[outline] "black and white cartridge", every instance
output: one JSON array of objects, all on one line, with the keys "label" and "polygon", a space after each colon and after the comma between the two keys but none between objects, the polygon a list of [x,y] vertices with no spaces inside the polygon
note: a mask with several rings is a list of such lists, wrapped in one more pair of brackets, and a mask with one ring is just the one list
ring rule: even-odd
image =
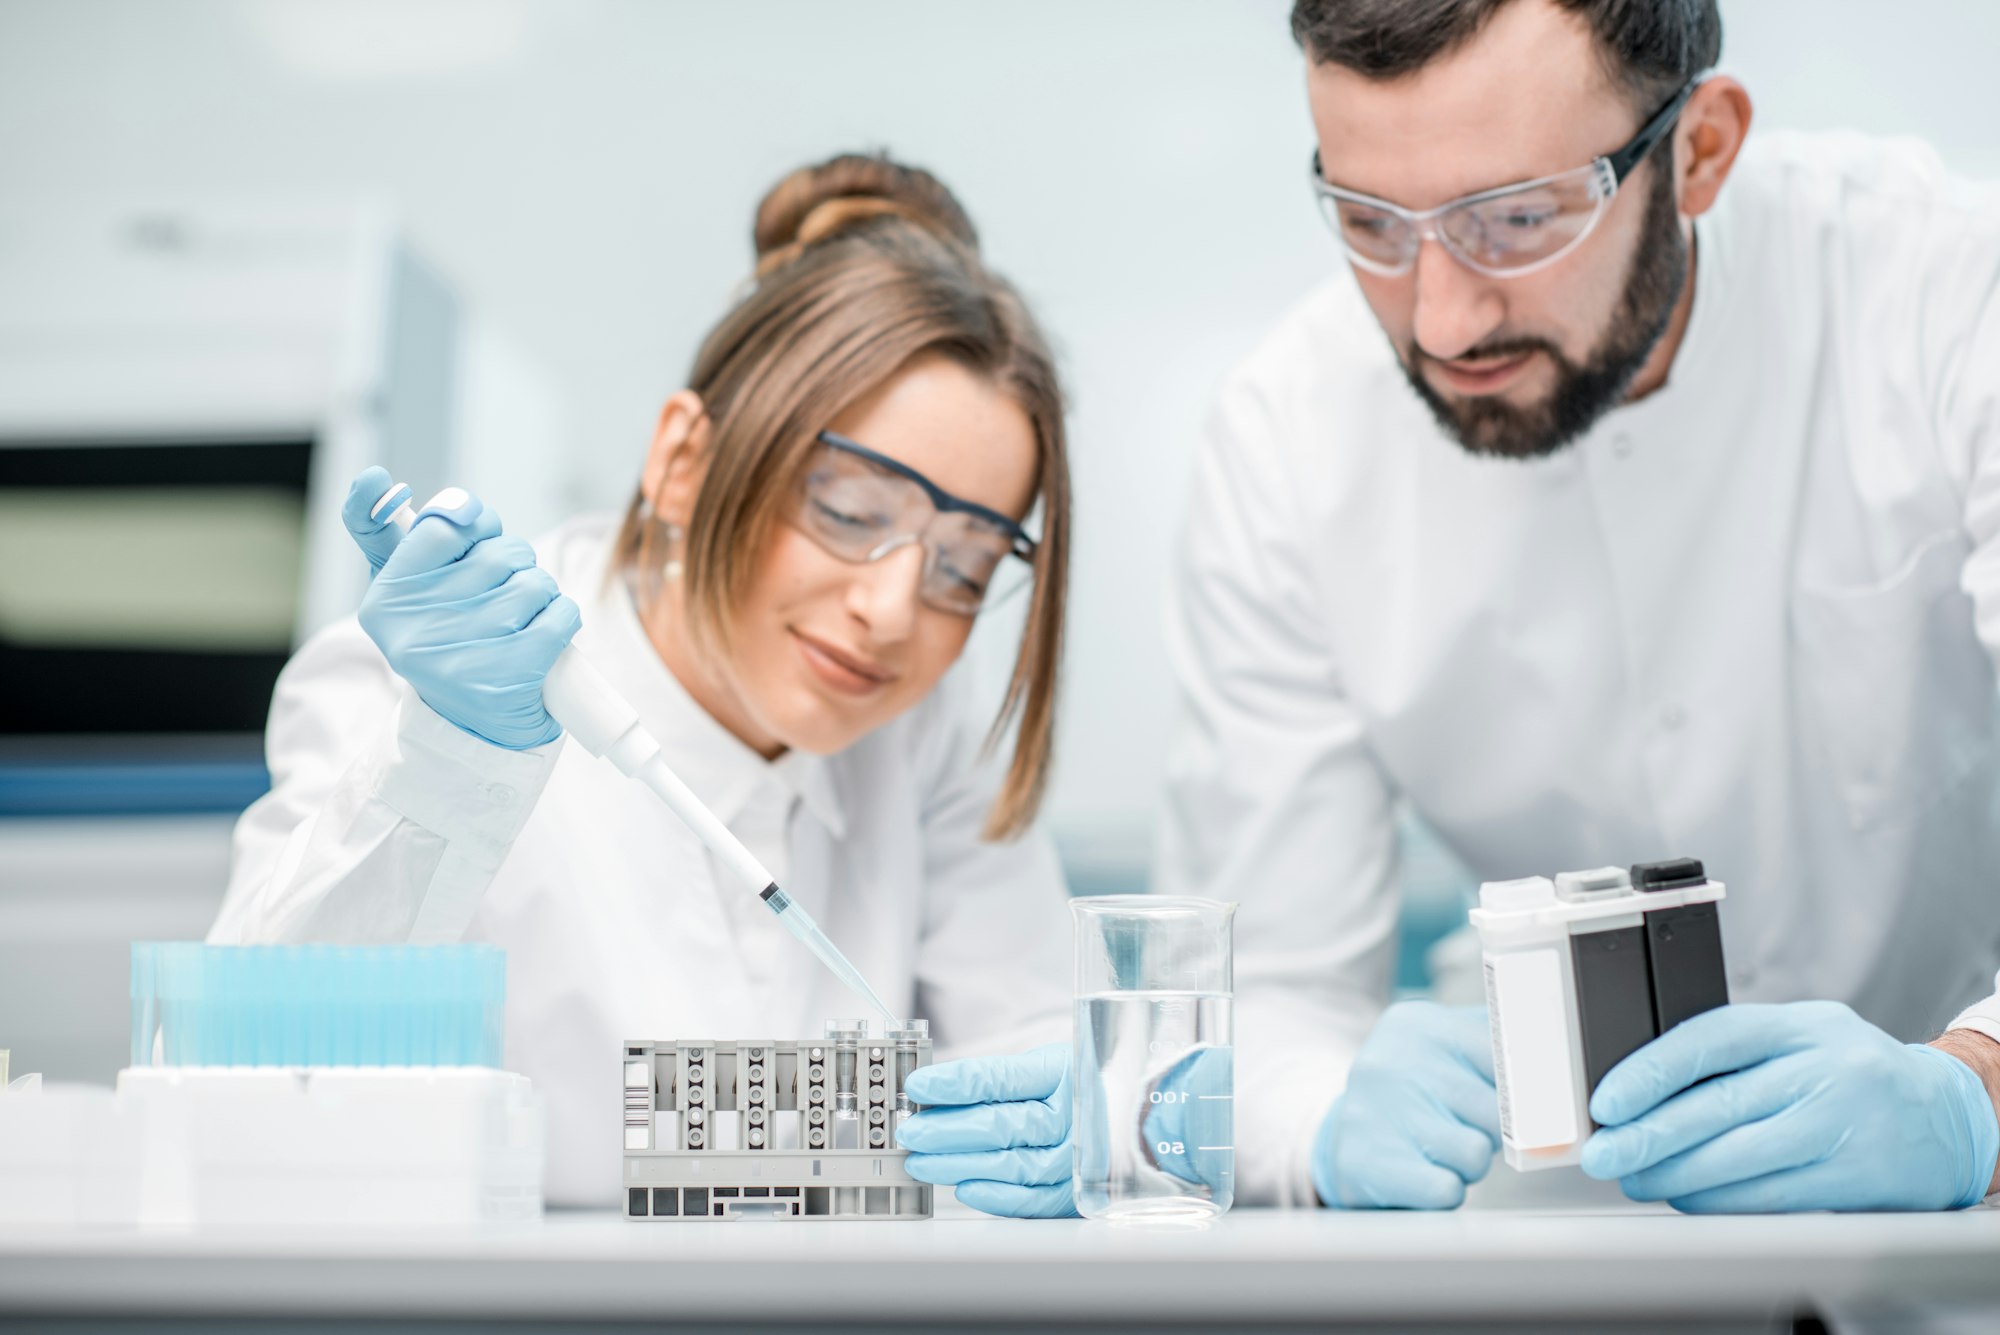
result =
[{"label": "black and white cartridge", "polygon": [[1597,1084],[1617,1062],[1682,1019],[1728,1001],[1716,907],[1726,891],[1692,858],[1625,868],[1612,867],[1483,884],[1471,919],[1481,938],[1505,1159],[1523,1171],[1575,1164],[1593,1127],[1587,1106]]}]

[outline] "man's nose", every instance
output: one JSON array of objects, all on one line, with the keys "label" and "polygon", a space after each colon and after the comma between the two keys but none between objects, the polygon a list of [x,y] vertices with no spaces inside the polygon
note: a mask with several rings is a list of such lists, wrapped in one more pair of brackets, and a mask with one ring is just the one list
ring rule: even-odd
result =
[{"label": "man's nose", "polygon": [[1505,317],[1505,304],[1491,280],[1460,263],[1434,238],[1421,243],[1412,274],[1416,292],[1412,334],[1420,350],[1438,360],[1450,361],[1470,351],[1500,326]]},{"label": "man's nose", "polygon": [[915,627],[926,555],[921,543],[912,540],[877,559],[857,566],[848,588],[847,609],[867,625],[871,639],[878,644],[894,644],[907,640]]}]

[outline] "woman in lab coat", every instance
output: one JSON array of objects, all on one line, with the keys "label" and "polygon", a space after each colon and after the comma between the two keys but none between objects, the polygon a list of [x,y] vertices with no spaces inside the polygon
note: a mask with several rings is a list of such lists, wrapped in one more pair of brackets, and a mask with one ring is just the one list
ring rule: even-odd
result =
[{"label": "woman in lab coat", "polygon": [[[973,224],[937,179],[881,158],[848,156],[792,173],[757,208],[754,280],[704,342],[686,388],[667,399],[626,514],[578,518],[528,547],[475,501],[427,508],[405,539],[368,513],[388,476],[376,469],[357,481],[345,518],[378,570],[359,614],[307,642],[279,679],[266,736],[273,789],[239,820],[230,889],[211,941],[487,941],[508,951],[507,1059],[536,1084],[550,1111],[548,1197],[554,1203],[611,1203],[620,1176],[620,1046],[624,1039],[809,1035],[860,1006],[649,792],[563,738],[540,704],[541,677],[571,637],[661,741],[672,766],[814,917],[899,1014],[927,1017],[940,1052],[1009,1050],[1064,1034],[1066,924],[1058,859],[1032,820],[1048,779],[1071,512],[1059,384],[1045,341],[1016,293],[980,261]],[[989,592],[1027,577],[1025,625],[998,718],[983,717],[958,659]]]}]

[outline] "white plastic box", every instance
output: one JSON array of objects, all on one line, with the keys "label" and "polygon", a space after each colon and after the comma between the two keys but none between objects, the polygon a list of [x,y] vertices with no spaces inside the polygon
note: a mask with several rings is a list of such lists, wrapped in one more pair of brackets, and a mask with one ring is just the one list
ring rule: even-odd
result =
[{"label": "white plastic box", "polygon": [[178,1161],[150,1163],[142,1210],[149,1221],[186,1220],[209,1224],[428,1225],[536,1218],[541,1212],[543,1111],[525,1076],[474,1067],[333,1068],[130,1068],[119,1075],[120,1097],[145,1106],[155,1143],[180,1147]]},{"label": "white plastic box", "polygon": [[0,1225],[111,1225],[136,1223],[140,1217],[139,1202],[146,1161],[146,1141],[143,1111],[119,1100],[111,1090],[100,1087],[55,1085],[31,1092],[0,1093]]},{"label": "white plastic box", "polygon": [[61,1090],[0,1100],[0,1222],[231,1226],[434,1226],[536,1218],[540,1215],[545,1122],[541,1105],[526,1077],[488,1068],[161,1068],[121,1071],[117,1090]]}]

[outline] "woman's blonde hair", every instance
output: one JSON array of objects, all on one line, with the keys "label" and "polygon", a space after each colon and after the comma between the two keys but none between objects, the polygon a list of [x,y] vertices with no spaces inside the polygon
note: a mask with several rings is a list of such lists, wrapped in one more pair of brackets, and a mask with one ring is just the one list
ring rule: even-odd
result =
[{"label": "woman's blonde hair", "polygon": [[[730,610],[746,596],[773,525],[786,519],[794,482],[821,429],[920,355],[939,355],[984,378],[1022,407],[1036,436],[1040,531],[1027,621],[1002,704],[985,740],[989,753],[1018,719],[1014,748],[1002,789],[984,827],[987,838],[1012,838],[1030,826],[1045,791],[1052,760],[1070,542],[1071,503],[1062,394],[1048,344],[1016,291],[983,264],[973,224],[951,193],[931,174],[878,156],[843,155],[785,176],[760,202],[753,227],[758,261],[752,287],[706,337],[688,380],[710,419],[708,465],[688,519],[682,565],[689,632],[699,643],[727,651]],[[634,570],[659,559],[643,492],[633,498],[616,541],[614,567]]]}]

